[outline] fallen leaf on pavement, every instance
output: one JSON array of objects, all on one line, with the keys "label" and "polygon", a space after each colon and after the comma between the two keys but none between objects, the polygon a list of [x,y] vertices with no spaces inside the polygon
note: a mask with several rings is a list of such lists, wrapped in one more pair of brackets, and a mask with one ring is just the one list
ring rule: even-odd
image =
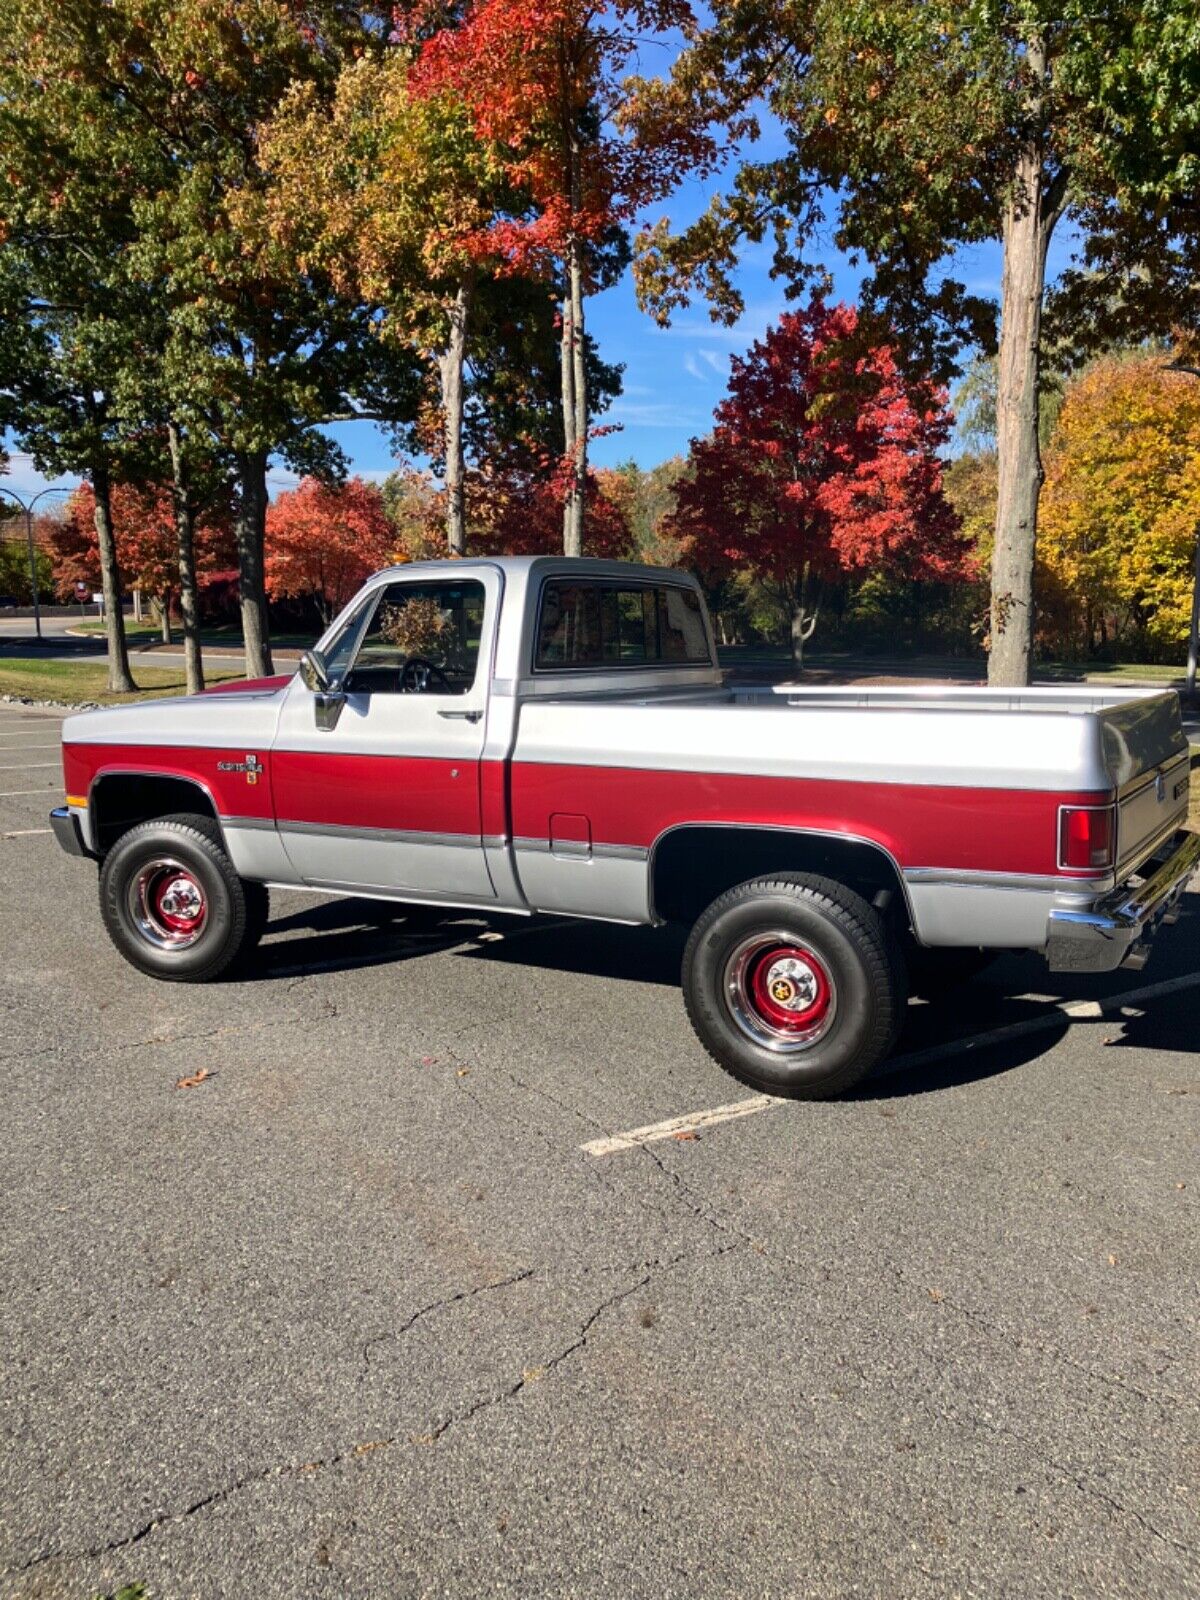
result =
[{"label": "fallen leaf on pavement", "polygon": [[1112,1267],[1118,1266],[1118,1258],[1116,1254],[1110,1253],[1108,1257],[1108,1264]]},{"label": "fallen leaf on pavement", "polygon": [[672,1134],[673,1140],[681,1142],[688,1141],[697,1141],[699,1136],[696,1131],[689,1129],[681,1129]]},{"label": "fallen leaf on pavement", "polygon": [[943,1293],[940,1289],[930,1288],[928,1292],[930,1299],[936,1303],[941,1303],[944,1297]]},{"label": "fallen leaf on pavement", "polygon": [[457,1077],[461,1078],[469,1075],[470,1069],[466,1067],[457,1069],[456,1074]]},{"label": "fallen leaf on pavement", "polygon": [[187,1089],[197,1086],[216,1075],[209,1069],[201,1068],[195,1074],[179,1078],[175,1084],[175,1089]]}]

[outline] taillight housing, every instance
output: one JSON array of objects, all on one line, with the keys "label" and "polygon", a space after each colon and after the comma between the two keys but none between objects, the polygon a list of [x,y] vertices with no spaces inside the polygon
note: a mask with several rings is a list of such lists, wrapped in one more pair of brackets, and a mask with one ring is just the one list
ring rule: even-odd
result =
[{"label": "taillight housing", "polygon": [[1086,806],[1062,806],[1059,811],[1059,833],[1058,864],[1060,869],[1093,872],[1111,868],[1115,860],[1116,832],[1116,811],[1114,805],[1100,807]]}]

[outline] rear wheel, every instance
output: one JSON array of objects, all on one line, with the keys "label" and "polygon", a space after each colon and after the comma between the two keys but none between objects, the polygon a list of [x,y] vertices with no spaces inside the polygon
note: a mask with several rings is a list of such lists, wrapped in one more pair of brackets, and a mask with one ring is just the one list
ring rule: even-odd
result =
[{"label": "rear wheel", "polygon": [[883,919],[866,901],[843,885],[818,876],[791,874],[746,882],[722,895],[701,915],[688,940],[683,963],[683,988],[689,1016],[701,1041],[719,1063],[739,1079],[764,1092],[803,1098],[826,1098],[849,1090],[890,1052],[902,1022],[906,995],[904,964]]},{"label": "rear wheel", "polygon": [[176,815],[141,824],[122,835],[105,857],[100,874],[101,914],[113,943],[128,962],[145,973],[168,980],[199,982],[215,978],[258,941],[266,925],[268,902],[266,887],[242,882],[221,845],[219,832],[211,820],[202,816]]}]

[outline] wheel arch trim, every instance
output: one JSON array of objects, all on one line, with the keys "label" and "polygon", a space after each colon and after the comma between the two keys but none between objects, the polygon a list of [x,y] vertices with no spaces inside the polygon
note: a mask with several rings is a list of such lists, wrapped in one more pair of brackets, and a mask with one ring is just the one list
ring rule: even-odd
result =
[{"label": "wheel arch trim", "polygon": [[146,781],[161,780],[190,786],[205,796],[224,843],[224,821],[212,790],[201,779],[172,772],[113,766],[100,768],[92,775],[87,792],[87,807],[89,842],[93,850],[99,851],[98,828],[100,822],[96,797],[97,788],[108,778],[132,778]]},{"label": "wheel arch trim", "polygon": [[699,821],[672,824],[657,835],[650,847],[647,858],[647,900],[651,922],[661,924],[664,919],[659,916],[654,901],[655,876],[659,847],[671,836],[682,832],[712,829],[757,834],[778,834],[801,839],[818,839],[869,848],[886,861],[899,885],[912,927],[917,928],[915,911],[904,872],[893,853],[877,840],[865,836],[829,830],[787,825],[733,821]]}]

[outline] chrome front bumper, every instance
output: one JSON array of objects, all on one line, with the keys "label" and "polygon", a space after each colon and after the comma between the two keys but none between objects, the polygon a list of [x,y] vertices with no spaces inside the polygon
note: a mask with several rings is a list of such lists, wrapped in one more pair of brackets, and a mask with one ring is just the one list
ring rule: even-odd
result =
[{"label": "chrome front bumper", "polygon": [[1150,943],[1159,926],[1178,919],[1181,899],[1193,874],[1200,868],[1200,834],[1182,831],[1174,835],[1145,867],[1147,875],[1134,887],[1124,886],[1083,909],[1055,909],[1049,915],[1046,954],[1050,970],[1068,972],[1107,972],[1124,965],[1140,968],[1148,958]]},{"label": "chrome front bumper", "polygon": [[50,814],[49,820],[54,833],[61,847],[70,855],[94,859],[94,854],[84,841],[78,817],[66,806],[55,808]]}]

